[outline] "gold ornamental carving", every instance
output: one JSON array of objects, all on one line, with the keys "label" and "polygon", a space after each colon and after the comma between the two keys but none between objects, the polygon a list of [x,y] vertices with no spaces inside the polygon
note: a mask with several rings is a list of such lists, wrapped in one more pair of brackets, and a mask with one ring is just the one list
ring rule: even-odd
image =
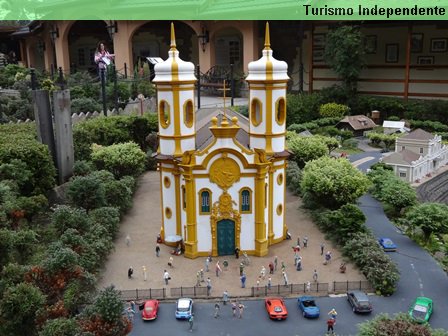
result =
[{"label": "gold ornamental carving", "polygon": [[228,158],[227,156],[223,156],[212,163],[210,170],[210,181],[215,183],[221,188],[225,190],[231,187],[235,182],[239,181],[241,173],[239,165],[232,159]]}]

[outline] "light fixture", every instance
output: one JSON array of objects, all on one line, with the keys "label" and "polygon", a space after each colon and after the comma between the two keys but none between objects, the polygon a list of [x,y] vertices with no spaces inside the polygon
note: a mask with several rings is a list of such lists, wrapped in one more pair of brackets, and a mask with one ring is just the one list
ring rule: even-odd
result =
[{"label": "light fixture", "polygon": [[202,27],[202,34],[197,36],[199,37],[197,38],[201,39],[200,42],[202,47],[202,51],[205,52],[206,48],[206,44],[209,43],[209,31],[204,27]]},{"label": "light fixture", "polygon": [[53,28],[50,32],[50,36],[52,41],[55,42],[56,39],[59,38],[59,30],[57,26],[53,26]]},{"label": "light fixture", "polygon": [[108,32],[112,40],[114,34],[118,32],[118,30],[117,21],[111,20],[109,20],[109,25],[106,26]]}]

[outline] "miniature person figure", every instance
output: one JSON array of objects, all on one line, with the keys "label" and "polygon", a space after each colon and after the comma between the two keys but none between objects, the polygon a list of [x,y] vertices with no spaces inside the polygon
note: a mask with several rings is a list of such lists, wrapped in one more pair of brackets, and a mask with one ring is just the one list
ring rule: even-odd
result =
[{"label": "miniature person figure", "polygon": [[170,257],[168,262],[168,266],[171,268],[173,268],[173,257]]},{"label": "miniature person figure", "polygon": [[306,235],[303,240],[303,247],[306,248],[307,248],[308,241],[308,237]]},{"label": "miniature person figure", "polygon": [[276,271],[277,270],[278,258],[279,257],[275,256],[274,261],[274,271]]},{"label": "miniature person figure", "polygon": [[236,302],[232,302],[231,304],[232,312],[232,316],[235,317],[236,317],[236,312],[237,306]]},{"label": "miniature person figure", "polygon": [[321,255],[323,255],[324,251],[325,245],[324,243],[321,243],[320,247],[321,251]]},{"label": "miniature person figure", "polygon": [[133,268],[131,265],[128,270],[128,278],[131,279],[133,274]]},{"label": "miniature person figure", "polygon": [[210,296],[212,287],[211,282],[211,280],[209,276],[206,281],[207,285],[207,296]]},{"label": "miniature person figure", "polygon": [[171,278],[169,274],[165,269],[164,272],[163,278],[165,282],[166,285],[170,284],[169,283],[169,281]]},{"label": "miniature person figure", "polygon": [[209,268],[210,260],[208,256],[205,260],[205,266],[206,272],[209,272]]},{"label": "miniature person figure", "polygon": [[313,273],[313,278],[314,282],[317,282],[318,278],[318,274],[316,268]]},{"label": "miniature person figure", "polygon": [[198,271],[196,275],[197,279],[196,284],[197,287],[201,286],[200,283],[201,283],[200,278],[200,271]]},{"label": "miniature person figure", "polygon": [[335,320],[331,318],[327,320],[327,333],[329,333],[331,331],[332,334],[334,334],[334,330]]},{"label": "miniature person figure", "polygon": [[297,241],[297,246],[300,246],[300,236],[298,236]]},{"label": "miniature person figure", "polygon": [[306,284],[306,291],[309,292],[311,291],[311,284],[309,280]]},{"label": "miniature person figure", "polygon": [[284,285],[287,286],[288,284],[288,278],[286,272],[282,272],[283,277],[284,281]]},{"label": "miniature person figure", "polygon": [[159,244],[163,242],[161,236],[160,232],[157,236],[156,240],[156,244],[157,243]]},{"label": "miniature person figure", "polygon": [[328,315],[329,315],[331,319],[336,320],[337,314],[337,312],[334,307],[333,309],[329,311]]},{"label": "miniature person figure", "polygon": [[260,281],[260,277],[259,277],[256,282],[256,290],[259,291]]},{"label": "miniature person figure", "polygon": [[324,263],[325,265],[331,263],[331,260],[332,256],[330,251],[327,251],[325,255],[325,261]]},{"label": "miniature person figure", "polygon": [[221,266],[220,268],[219,259],[216,263],[215,269],[216,275],[218,278],[219,276],[219,275],[222,271]]},{"label": "miniature person figure", "polygon": [[267,286],[268,290],[271,290],[272,282],[272,281],[271,277],[268,277],[268,281]]},{"label": "miniature person figure", "polygon": [[131,241],[131,239],[129,234],[128,233],[125,239],[126,244],[129,248]]},{"label": "miniature person figure", "polygon": [[226,289],[223,293],[223,305],[226,305],[229,300],[229,295]]},{"label": "miniature person figure", "polygon": [[147,270],[146,266],[142,266],[142,269],[144,281],[147,281]]},{"label": "miniature person figure", "polygon": [[194,314],[191,314],[191,315],[188,321],[189,323],[189,330],[191,333],[193,329],[194,319]]},{"label": "miniature person figure", "polygon": [[235,255],[236,259],[239,259],[239,255],[240,249],[237,247],[236,246],[234,253],[235,251]]},{"label": "miniature person figure", "polygon": [[241,302],[238,306],[239,310],[239,318],[241,319],[243,315],[243,312],[245,307]]},{"label": "miniature person figure", "polygon": [[200,274],[200,282],[205,282],[204,277],[204,272],[202,268],[199,272]]},{"label": "miniature person figure", "polygon": [[160,246],[158,242],[156,245],[155,251],[156,253],[156,255],[158,258],[160,254]]},{"label": "miniature person figure", "polygon": [[242,276],[244,272],[244,264],[242,263],[240,263],[240,267],[239,268],[240,272],[240,276]]},{"label": "miniature person figure", "polygon": [[286,268],[286,267],[283,261],[281,263],[281,269],[283,273],[285,272]]},{"label": "miniature person figure", "polygon": [[301,271],[302,270],[301,261],[302,263],[302,258],[299,256],[297,260],[296,269],[297,271]]},{"label": "miniature person figure", "polygon": [[246,277],[245,273],[243,273],[240,279],[241,279],[241,287],[244,288],[245,288]]},{"label": "miniature person figure", "polygon": [[265,267],[263,265],[260,272],[260,275],[263,281],[265,279],[266,271]]},{"label": "miniature person figure", "polygon": [[100,42],[99,42],[95,53],[94,56],[94,61],[97,65],[99,77],[101,81],[101,76],[103,72],[106,76],[107,66],[111,64],[115,56],[114,54],[110,54],[107,49],[104,43]]},{"label": "miniature person figure", "polygon": [[269,274],[274,274],[274,265],[271,261],[269,264]]},{"label": "miniature person figure", "polygon": [[215,306],[215,311],[214,318],[220,317],[219,316],[220,306],[218,302],[216,302],[214,308]]}]

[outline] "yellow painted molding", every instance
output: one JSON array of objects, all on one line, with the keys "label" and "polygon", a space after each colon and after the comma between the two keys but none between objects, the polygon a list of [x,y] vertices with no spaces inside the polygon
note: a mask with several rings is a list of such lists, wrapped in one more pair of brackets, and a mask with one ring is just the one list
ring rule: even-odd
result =
[{"label": "yellow painted molding", "polygon": [[[241,187],[239,191],[239,209],[241,214],[250,214],[252,213],[253,205],[254,205],[253,196],[252,190],[248,187]],[[243,211],[242,208],[243,203],[242,196],[242,192],[244,191],[248,191],[249,193],[249,210],[247,210]]]},{"label": "yellow painted molding", "polygon": [[191,134],[187,135],[159,135],[159,138],[165,140],[174,140],[172,141],[186,139],[191,138],[195,138],[196,135],[194,134]]},{"label": "yellow painted molding", "polygon": [[170,81],[161,81],[156,83],[157,89],[159,89],[159,87],[165,88],[169,86],[175,86],[180,87],[187,84],[193,84],[197,82],[197,80],[182,80],[174,79]]},{"label": "yellow painted molding", "polygon": [[159,171],[160,175],[159,181],[160,185],[160,193],[161,207],[160,207],[162,223],[161,224],[161,235],[163,240],[164,240],[164,236],[162,236],[162,231],[164,234],[164,220],[165,222],[164,213],[164,209],[163,194],[162,177],[163,175],[161,170]]},{"label": "yellow painted molding", "polygon": [[[209,215],[211,212],[213,202],[211,201],[213,200],[212,195],[212,191],[208,188],[203,188],[198,191],[199,215]],[[204,192],[208,192],[209,194],[209,198],[208,203],[209,211],[207,212],[203,212],[202,209],[202,193]]]},{"label": "yellow painted molding", "polygon": [[272,164],[269,168],[268,173],[268,187],[269,191],[268,220],[268,242],[270,246],[272,244],[272,240],[274,236],[273,227],[274,222],[273,217],[273,212],[274,190],[274,171],[272,168]]},{"label": "yellow painted molding", "polygon": [[251,164],[247,161],[246,157],[240,152],[232,148],[218,148],[209,153],[205,158],[202,163],[202,164],[194,166],[195,171],[196,170],[205,169],[207,168],[210,161],[211,160],[217,156],[225,154],[229,155],[230,154],[231,154],[237,157],[242,164],[244,168],[245,169],[254,168],[258,169],[257,165]]},{"label": "yellow painted molding", "polygon": [[218,185],[221,189],[226,190],[232,186],[232,185],[240,180],[241,173],[240,168],[237,162],[231,158],[230,158],[224,153],[222,157],[214,161],[210,167],[209,171],[210,177],[210,181]]},{"label": "yellow painted molding", "polygon": [[181,188],[182,198],[181,203],[182,201],[182,208],[185,212],[186,208],[186,190],[184,185],[182,185]]},{"label": "yellow painted molding", "polygon": [[175,186],[175,195],[176,215],[176,234],[182,236],[182,231],[181,224],[182,226],[181,219],[181,215],[180,211],[181,207],[180,200],[180,173],[178,168],[174,174]]},{"label": "yellow painted molding", "polygon": [[235,136],[233,139],[232,138],[234,144],[240,148],[242,152],[248,155],[253,155],[254,153],[255,152],[251,150],[242,145],[236,138]]},{"label": "yellow painted molding", "polygon": [[262,123],[263,119],[263,105],[260,99],[256,98],[252,98],[251,102],[250,103],[250,110],[249,112],[251,125],[255,126],[259,126]]},{"label": "yellow painted molding", "polygon": [[275,244],[282,242],[284,239],[283,237],[278,237],[280,238],[273,238],[272,241],[272,245]]},{"label": "yellow painted molding", "polygon": [[184,123],[187,128],[191,128],[193,127],[195,123],[195,119],[194,106],[193,101],[190,99],[189,99],[183,103],[183,113]]},{"label": "yellow painted molding", "polygon": [[217,140],[217,138],[213,138],[212,142],[208,145],[202,150],[197,152],[197,156],[202,156],[206,154],[208,154],[208,153],[210,149],[211,148],[216,144]]},{"label": "yellow painted molding", "polygon": [[281,98],[278,98],[275,104],[275,119],[277,123],[279,126],[283,126],[285,124],[286,120],[286,99],[283,97],[279,97]]},{"label": "yellow painted molding", "polygon": [[249,133],[250,137],[261,138],[271,137],[272,138],[282,137],[286,136],[286,132],[278,133],[258,133],[251,133],[253,132]]},{"label": "yellow painted molding", "polygon": [[160,126],[165,129],[169,127],[171,120],[170,114],[171,112],[169,103],[165,100],[161,100],[158,105],[158,109],[159,123]]},{"label": "yellow painted molding", "polygon": [[193,85],[189,86],[175,87],[166,87],[162,88],[158,87],[157,90],[157,91],[162,92],[174,92],[187,91],[191,91],[195,89],[195,86]]}]

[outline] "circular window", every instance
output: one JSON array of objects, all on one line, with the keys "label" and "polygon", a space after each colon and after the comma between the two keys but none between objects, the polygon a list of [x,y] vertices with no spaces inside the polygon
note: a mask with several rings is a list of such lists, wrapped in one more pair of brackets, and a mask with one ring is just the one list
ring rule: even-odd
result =
[{"label": "circular window", "polygon": [[184,105],[184,122],[187,127],[190,128],[193,126],[194,118],[194,111],[193,104],[192,100],[188,100]]},{"label": "circular window", "polygon": [[279,216],[282,214],[283,208],[282,204],[279,204],[277,207],[276,211]]},{"label": "circular window", "polygon": [[278,99],[276,103],[276,112],[275,117],[276,115],[276,121],[279,125],[283,125],[285,123],[286,115],[286,105],[285,98],[282,97]]},{"label": "circular window", "polygon": [[166,176],[165,175],[163,182],[164,180],[164,184],[165,188],[169,188],[171,184],[170,178]]},{"label": "circular window", "polygon": [[170,121],[169,117],[170,113],[170,108],[168,102],[164,101],[166,100],[161,100],[159,104],[159,120],[161,127],[166,128],[169,126]]},{"label": "circular window", "polygon": [[250,111],[251,121],[254,126],[258,126],[262,121],[262,105],[260,100],[256,98],[254,98],[251,102]]},{"label": "circular window", "polygon": [[277,177],[277,181],[278,185],[282,185],[283,183],[283,175],[281,172]]},{"label": "circular window", "polygon": [[170,219],[172,216],[172,210],[168,207],[166,207],[165,210],[165,214],[166,218]]}]

